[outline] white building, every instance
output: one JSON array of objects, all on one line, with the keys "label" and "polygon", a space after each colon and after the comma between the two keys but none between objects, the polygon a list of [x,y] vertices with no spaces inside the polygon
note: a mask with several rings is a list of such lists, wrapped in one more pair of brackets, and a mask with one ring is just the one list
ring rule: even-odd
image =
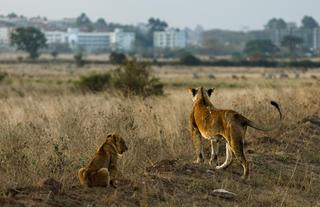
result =
[{"label": "white building", "polygon": [[159,48],[168,48],[172,49],[185,48],[186,46],[186,35],[184,31],[179,31],[174,29],[170,29],[165,31],[154,32],[154,33],[153,37],[154,47]]},{"label": "white building", "polygon": [[313,49],[316,50],[320,50],[320,28],[315,28],[313,31]]},{"label": "white building", "polygon": [[110,34],[108,33],[96,33],[84,32],[80,32],[79,34],[78,32],[77,38],[78,42],[77,43],[78,48],[81,48],[91,52],[100,51],[108,49],[110,49]]},{"label": "white building", "polygon": [[116,30],[112,33],[110,33],[110,38],[113,50],[117,50],[128,51],[132,49],[133,48],[133,44],[135,40],[135,34],[131,32],[123,32],[123,30],[121,29],[114,29]]},{"label": "white building", "polygon": [[56,31],[52,32],[46,31],[44,32],[47,39],[47,44],[60,43],[65,43],[69,45],[72,50],[82,49],[88,52],[94,52],[112,49],[113,50],[119,50],[128,51],[132,49],[133,44],[135,40],[135,34],[133,33],[124,32],[120,29],[117,29],[113,32],[81,32],[75,28],[70,28],[65,32],[60,32]]},{"label": "white building", "polygon": [[45,36],[47,40],[47,44],[60,43],[66,43],[67,41],[67,36],[65,32],[57,31],[46,31],[48,32],[44,32]]},{"label": "white building", "polygon": [[0,27],[0,44],[3,45],[9,45],[10,43],[10,32],[11,30],[9,28],[5,27]]}]

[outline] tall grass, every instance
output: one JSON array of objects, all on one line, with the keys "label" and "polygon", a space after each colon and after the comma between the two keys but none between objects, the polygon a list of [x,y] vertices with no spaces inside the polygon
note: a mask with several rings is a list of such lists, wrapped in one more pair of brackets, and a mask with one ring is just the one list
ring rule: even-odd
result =
[{"label": "tall grass", "polygon": [[[70,94],[60,94],[52,96],[41,94],[33,94],[22,97],[9,96],[5,99],[0,99],[0,179],[2,191],[12,183],[16,182],[23,186],[37,183],[41,178],[52,177],[58,180],[66,187],[78,184],[77,171],[80,167],[85,167],[99,145],[109,133],[117,133],[125,139],[129,148],[120,161],[120,172],[125,176],[136,180],[146,167],[160,160],[178,158],[191,161],[194,159],[194,152],[188,126],[188,117],[192,103],[190,94],[184,89],[168,91],[167,96],[142,99],[137,97],[129,99],[119,96],[112,96],[104,94],[88,94],[84,95]],[[264,125],[272,125],[279,118],[276,111],[269,103],[270,99],[279,102],[284,115],[284,121],[281,128],[268,133],[272,135],[277,135],[291,125],[305,117],[319,112],[320,95],[318,88],[298,88],[294,89],[253,89],[215,90],[212,100],[217,108],[233,109],[241,113],[250,119]],[[247,139],[254,139],[260,132],[249,129]]]}]

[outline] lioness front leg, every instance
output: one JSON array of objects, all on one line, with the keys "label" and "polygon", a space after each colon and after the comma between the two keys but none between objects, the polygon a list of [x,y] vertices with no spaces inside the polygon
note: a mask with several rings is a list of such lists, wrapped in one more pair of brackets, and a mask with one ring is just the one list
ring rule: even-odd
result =
[{"label": "lioness front leg", "polygon": [[193,128],[192,131],[192,138],[194,146],[196,153],[196,158],[197,158],[195,162],[195,163],[199,163],[204,162],[203,152],[201,140],[201,135],[199,131],[197,130],[199,129]]}]

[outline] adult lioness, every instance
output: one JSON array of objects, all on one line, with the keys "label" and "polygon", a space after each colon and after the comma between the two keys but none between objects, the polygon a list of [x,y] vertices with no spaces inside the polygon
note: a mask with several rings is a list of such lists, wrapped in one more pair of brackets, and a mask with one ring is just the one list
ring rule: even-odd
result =
[{"label": "adult lioness", "polygon": [[276,102],[271,101],[271,103],[278,111],[280,115],[280,119],[273,127],[267,128],[261,127],[256,124],[235,111],[229,110],[222,110],[215,108],[208,98],[213,94],[214,88],[208,89],[201,87],[197,89],[191,88],[189,90],[193,97],[193,104],[189,120],[192,137],[197,157],[197,162],[203,161],[203,153],[201,143],[201,135],[205,138],[211,140],[211,154],[210,165],[215,160],[217,160],[218,144],[220,137],[224,137],[226,141],[226,161],[221,165],[216,167],[216,169],[222,169],[228,167],[232,161],[232,152],[243,167],[244,172],[242,177],[247,178],[249,171],[249,164],[244,155],[243,148],[244,140],[247,126],[260,130],[267,131],[274,129],[279,126],[282,120],[282,114],[278,105]]},{"label": "adult lioness", "polygon": [[89,163],[87,167],[79,169],[78,173],[80,184],[86,186],[90,187],[97,186],[109,186],[110,183],[114,187],[116,187],[116,179],[118,170],[117,167],[117,161],[118,155],[123,153],[128,149],[126,145],[124,140],[118,134],[112,134],[107,136],[106,140],[99,146],[97,152]]}]

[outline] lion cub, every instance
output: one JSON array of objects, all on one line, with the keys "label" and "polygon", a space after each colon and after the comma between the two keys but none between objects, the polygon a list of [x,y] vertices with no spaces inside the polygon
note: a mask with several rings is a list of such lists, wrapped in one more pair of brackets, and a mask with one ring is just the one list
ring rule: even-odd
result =
[{"label": "lion cub", "polygon": [[117,159],[119,155],[128,150],[128,149],[123,138],[116,134],[112,134],[107,136],[106,140],[99,146],[97,151],[90,162],[86,168],[79,169],[78,174],[81,185],[91,187],[95,186],[99,186],[106,187],[110,184],[114,187],[116,187],[117,167]]},{"label": "lion cub", "polygon": [[203,155],[201,143],[201,136],[211,141],[211,155],[210,164],[217,159],[218,143],[221,136],[226,140],[226,161],[221,165],[216,167],[216,169],[223,169],[228,167],[232,161],[232,152],[241,164],[243,168],[243,178],[247,178],[249,171],[249,162],[245,160],[244,150],[243,152],[245,134],[248,126],[258,130],[267,131],[274,129],[279,126],[282,120],[282,115],[279,107],[276,102],[271,101],[271,104],[278,110],[280,117],[279,121],[273,126],[269,128],[265,128],[258,125],[233,110],[222,110],[215,108],[209,99],[215,88],[207,89],[202,87],[197,89],[191,88],[188,91],[192,94],[193,104],[189,119],[189,122],[193,141],[196,152],[197,162],[203,161]]}]

